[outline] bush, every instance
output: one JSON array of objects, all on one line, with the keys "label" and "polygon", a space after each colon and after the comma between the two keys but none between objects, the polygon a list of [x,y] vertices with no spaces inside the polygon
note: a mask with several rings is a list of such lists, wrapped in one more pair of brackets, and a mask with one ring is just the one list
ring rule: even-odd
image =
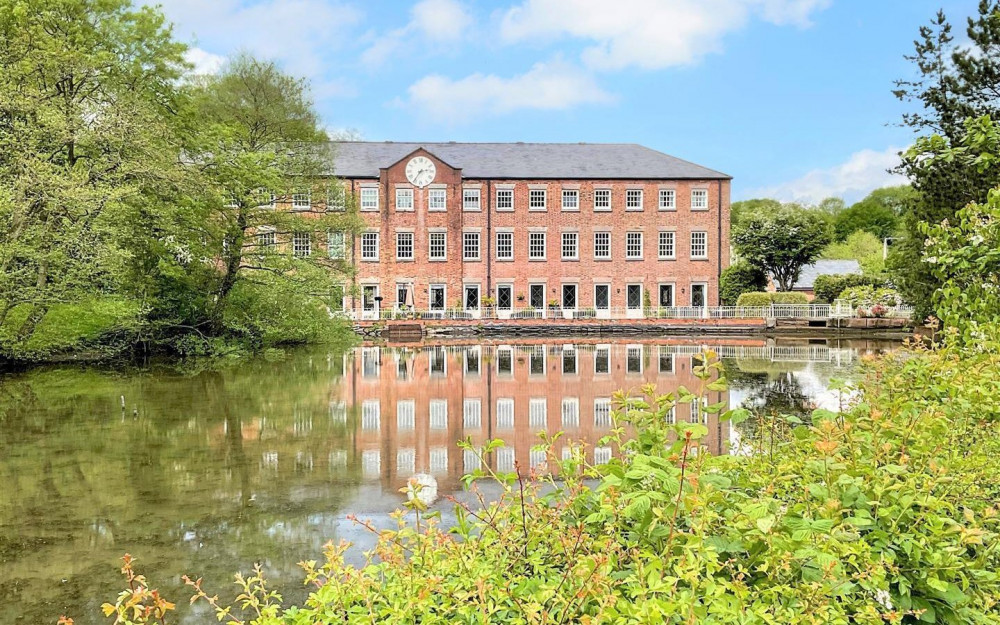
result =
[{"label": "bush", "polygon": [[766,274],[762,269],[745,261],[738,261],[723,271],[720,277],[719,290],[722,305],[730,306],[735,305],[741,295],[745,293],[762,291],[767,287],[768,281]]},{"label": "bush", "polygon": [[779,292],[771,294],[771,300],[773,304],[808,304],[809,302],[808,298],[804,293],[796,292]]},{"label": "bush", "polygon": [[901,305],[902,300],[897,291],[889,288],[874,288],[870,286],[859,286],[846,289],[838,295],[838,299],[844,300],[853,308],[863,307],[867,309],[874,306],[889,307]]},{"label": "bush", "polygon": [[835,275],[825,274],[817,277],[814,284],[814,293],[817,298],[830,302],[835,301],[845,289],[859,286],[884,287],[888,285],[884,279],[876,277],[857,274],[843,274]]},{"label": "bush", "polygon": [[736,305],[742,307],[765,307],[771,305],[771,293],[763,292],[752,292],[750,293],[744,293],[738,297]]}]

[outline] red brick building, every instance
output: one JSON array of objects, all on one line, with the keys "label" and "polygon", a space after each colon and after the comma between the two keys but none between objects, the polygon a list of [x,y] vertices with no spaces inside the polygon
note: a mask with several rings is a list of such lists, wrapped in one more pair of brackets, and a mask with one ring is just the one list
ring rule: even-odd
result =
[{"label": "red brick building", "polygon": [[719,274],[729,263],[730,176],[635,144],[513,144],[342,142],[335,144],[333,173],[344,181],[356,199],[366,228],[347,252],[357,270],[357,293],[344,303],[362,319],[405,309],[430,317],[451,314],[478,317],[487,311],[500,317],[523,315],[613,318],[640,318],[659,308],[717,306]]}]

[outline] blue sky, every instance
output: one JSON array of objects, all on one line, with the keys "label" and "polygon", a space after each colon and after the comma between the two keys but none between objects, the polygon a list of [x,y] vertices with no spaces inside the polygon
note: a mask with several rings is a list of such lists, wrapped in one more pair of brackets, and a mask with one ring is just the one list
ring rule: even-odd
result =
[{"label": "blue sky", "polygon": [[905,107],[892,96],[893,80],[913,73],[905,59],[921,26],[943,7],[962,36],[965,18],[975,10],[975,0],[425,0],[410,2],[391,0],[162,0],[163,9],[176,26],[176,35],[193,46],[189,56],[201,70],[214,71],[225,56],[241,49],[278,61],[287,71],[309,78],[318,110],[331,130],[353,129],[366,140],[636,142],[734,175],[733,199],[762,196],[813,203],[830,194],[856,200],[875,187],[901,182],[885,173],[913,134],[895,125]]}]

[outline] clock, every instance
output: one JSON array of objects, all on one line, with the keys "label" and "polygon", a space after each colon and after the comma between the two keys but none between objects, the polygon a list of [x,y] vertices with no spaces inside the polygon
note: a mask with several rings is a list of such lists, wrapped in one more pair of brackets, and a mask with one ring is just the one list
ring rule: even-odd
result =
[{"label": "clock", "polygon": [[407,178],[415,187],[422,188],[430,184],[434,180],[436,173],[436,167],[430,159],[424,156],[418,156],[411,159],[406,165],[405,172]]}]

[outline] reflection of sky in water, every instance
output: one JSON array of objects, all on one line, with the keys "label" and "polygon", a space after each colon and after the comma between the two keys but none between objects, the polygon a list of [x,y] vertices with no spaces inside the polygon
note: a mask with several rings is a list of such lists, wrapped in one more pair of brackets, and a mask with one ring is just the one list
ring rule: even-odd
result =
[{"label": "reflection of sky in water", "polygon": [[[298,561],[320,557],[324,542],[345,539],[358,545],[349,557],[358,564],[375,537],[346,518],[350,513],[384,528],[396,524],[388,515],[406,499],[400,490],[415,475],[427,483],[422,495],[436,495],[429,505],[448,523],[454,517],[446,494],[473,501],[460,485],[461,474],[482,466],[483,459],[456,446],[467,437],[478,445],[493,437],[508,443],[486,460],[495,471],[545,469],[545,455],[534,448],[538,430],[568,434],[553,452],[563,458],[580,443],[589,462],[607,462],[616,450],[598,442],[611,429],[610,397],[616,390],[654,384],[660,392],[698,385],[690,369],[703,341],[534,342],[529,345],[452,345],[426,349],[363,348],[346,355],[298,349],[277,362],[251,361],[219,371],[181,372],[166,370],[123,372],[61,366],[3,378],[0,396],[0,478],[5,485],[0,506],[0,623],[29,624],[51,622],[65,612],[82,625],[104,622],[98,606],[119,591],[118,559],[126,550],[138,558],[140,571],[177,603],[182,613],[173,622],[199,623],[211,618],[203,609],[187,607],[181,574],[203,575],[212,591],[232,599],[231,575],[260,561],[290,601],[304,597]],[[802,392],[825,407],[836,407],[836,398],[825,390],[830,377],[844,377],[860,351],[853,347],[830,349],[825,346],[766,348],[762,342],[738,341],[719,347],[724,355],[756,363],[775,374],[792,374]],[[709,449],[724,454],[732,438],[728,427],[684,405],[674,411],[676,420],[706,419]],[[738,385],[713,400],[744,401],[752,392]],[[789,362],[773,362],[775,353]]]}]

